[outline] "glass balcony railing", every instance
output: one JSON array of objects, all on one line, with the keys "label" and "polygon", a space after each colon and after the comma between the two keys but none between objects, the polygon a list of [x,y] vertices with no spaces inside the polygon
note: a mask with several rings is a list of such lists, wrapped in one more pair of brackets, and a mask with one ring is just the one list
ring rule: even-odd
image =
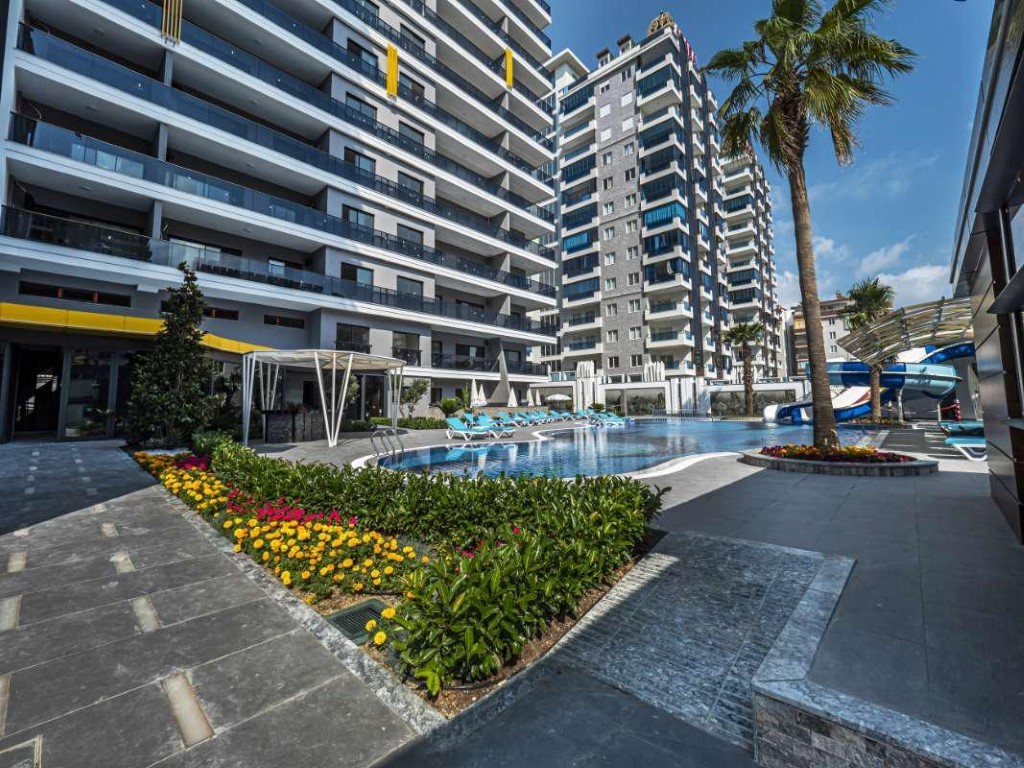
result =
[{"label": "glass balcony railing", "polygon": [[219,275],[286,288],[403,309],[438,316],[533,333],[548,333],[548,327],[518,315],[490,312],[465,305],[377,287],[291,267],[285,267],[222,253],[218,250],[153,239],[129,232],[77,222],[5,206],[0,224],[4,236],[145,261],[164,266],[175,266],[184,262],[197,272]]},{"label": "glass balcony railing", "polygon": [[401,347],[393,347],[391,351],[391,357],[402,360],[409,365],[416,366],[420,366],[422,354],[420,350]]},{"label": "glass balcony railing", "polygon": [[596,349],[598,342],[594,339],[585,339],[587,340],[573,341],[565,345],[565,348],[570,351],[576,351]]},{"label": "glass balcony railing", "polygon": [[[511,14],[521,21],[543,42],[545,46],[550,47],[551,41],[549,37],[542,31],[540,27],[536,24],[523,12],[519,8],[515,6],[515,0],[499,0],[498,5],[511,12]],[[546,2],[541,2],[542,7],[546,7]],[[545,9],[550,13],[550,8]]]},{"label": "glass balcony railing", "polygon": [[55,126],[14,114],[11,125],[11,140],[109,171],[148,181],[217,202],[304,226],[419,260],[514,287],[549,296],[555,295],[553,287],[507,272],[354,223],[309,207],[165,162]]},{"label": "glass balcony railing", "polygon": [[[185,21],[182,27],[183,41],[275,87],[333,114],[344,107],[313,86],[275,67],[202,28]],[[358,73],[375,81],[383,88],[386,83],[386,74],[371,63],[349,52],[312,28],[307,27],[263,0],[241,0],[244,4]],[[473,141],[549,186],[553,183],[551,177],[514,153],[502,147],[500,143],[446,111],[405,85],[399,84],[399,95],[459,134]],[[161,7],[146,0],[103,0],[108,4],[156,28],[161,28]]]},{"label": "glass balcony railing", "polygon": [[346,340],[339,340],[341,339],[335,341],[335,349],[339,351],[348,351],[369,354],[371,353],[371,346],[369,342]]},{"label": "glass balcony railing", "polygon": [[[356,0],[334,0],[335,4],[357,17],[361,21],[379,32],[400,48],[413,56],[471,96],[482,106],[498,115],[510,124],[518,128],[535,142],[548,149],[553,147],[550,139],[489,96],[478,87],[427,52],[425,48],[382,20],[374,9]],[[543,110],[540,97],[518,82],[513,88]],[[494,66],[480,50],[463,36],[459,42],[477,50],[488,67],[504,77],[503,65],[499,68]],[[241,0],[244,4],[256,10],[258,6],[268,5],[262,0]]]},{"label": "glass balcony railing", "polygon": [[[519,247],[529,249],[531,244],[526,238],[492,224],[488,218],[457,205],[438,201],[359,168],[315,147],[155,81],[39,30],[22,26],[19,47],[44,59],[184,115],[300,161],[375,190]],[[554,216],[545,210],[551,221]]]}]

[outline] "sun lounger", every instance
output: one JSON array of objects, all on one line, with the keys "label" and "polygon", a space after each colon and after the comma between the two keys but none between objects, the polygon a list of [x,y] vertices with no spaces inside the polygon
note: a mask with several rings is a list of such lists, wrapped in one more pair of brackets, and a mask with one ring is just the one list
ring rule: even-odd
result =
[{"label": "sun lounger", "polygon": [[476,437],[485,437],[489,436],[495,438],[499,437],[498,431],[480,426],[470,425],[462,421],[455,417],[449,417],[445,419],[448,426],[446,432],[447,438],[452,439],[456,436],[461,437],[463,440],[468,441]]},{"label": "sun lounger", "polygon": [[956,436],[945,439],[945,444],[959,451],[964,457],[970,461],[977,462],[984,461],[987,457],[987,445],[984,437],[970,436]]}]

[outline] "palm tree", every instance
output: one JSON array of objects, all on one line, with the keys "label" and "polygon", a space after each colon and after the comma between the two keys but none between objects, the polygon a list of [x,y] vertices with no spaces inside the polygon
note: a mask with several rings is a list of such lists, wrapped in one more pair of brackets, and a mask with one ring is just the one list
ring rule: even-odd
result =
[{"label": "palm tree", "polygon": [[754,388],[752,358],[753,352],[751,345],[758,343],[763,335],[765,327],[760,323],[740,323],[733,326],[723,335],[724,342],[731,345],[735,349],[738,345],[743,365],[743,381],[744,385],[746,416],[754,417]]},{"label": "palm tree", "polygon": [[772,16],[755,23],[756,40],[744,42],[741,48],[721,50],[711,60],[706,68],[736,82],[733,90],[721,107],[724,153],[731,154],[747,151],[756,143],[764,148],[773,164],[787,176],[790,188],[803,312],[807,327],[815,445],[823,449],[839,444],[831,402],[812,242],[812,229],[804,160],[813,125],[829,130],[838,162],[849,164],[856,142],[854,127],[867,106],[890,104],[893,97],[882,88],[882,79],[911,71],[915,54],[899,43],[874,34],[869,26],[874,14],[888,5],[890,0],[839,0],[826,12],[819,0],[772,0]]},{"label": "palm tree", "polygon": [[[859,330],[871,325],[892,310],[896,291],[890,286],[882,283],[879,277],[858,281],[849,289],[848,298],[853,302],[844,312],[852,330]],[[876,421],[881,420],[881,392],[880,379],[884,362],[879,362],[870,365],[869,381],[871,393],[871,418]]]}]

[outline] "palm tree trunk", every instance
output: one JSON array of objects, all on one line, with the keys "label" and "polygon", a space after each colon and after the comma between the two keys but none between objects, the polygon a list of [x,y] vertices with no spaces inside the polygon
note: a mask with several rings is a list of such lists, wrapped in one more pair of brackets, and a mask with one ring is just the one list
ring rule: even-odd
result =
[{"label": "palm tree trunk", "polygon": [[881,387],[880,383],[882,368],[878,365],[871,365],[869,378],[871,410],[871,416],[873,421],[880,421],[882,417],[881,392]]},{"label": "palm tree trunk", "polygon": [[795,232],[798,270],[809,358],[813,421],[814,445],[821,449],[837,447],[839,442],[828,376],[812,239],[811,217],[804,168],[802,162],[788,169],[788,175]]},{"label": "palm tree trunk", "polygon": [[744,343],[743,348],[743,375],[745,394],[745,402],[747,417],[754,417],[754,397],[753,376],[751,354],[748,344]]}]

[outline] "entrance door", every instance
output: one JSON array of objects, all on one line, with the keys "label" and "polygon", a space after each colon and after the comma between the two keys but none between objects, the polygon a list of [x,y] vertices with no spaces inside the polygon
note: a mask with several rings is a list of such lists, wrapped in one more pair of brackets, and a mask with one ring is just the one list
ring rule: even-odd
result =
[{"label": "entrance door", "polygon": [[61,349],[42,349],[18,348],[14,362],[15,366],[12,429],[14,436],[36,433],[57,432],[60,407],[60,383],[63,355]]},{"label": "entrance door", "polygon": [[112,357],[110,353],[76,350],[70,354],[70,372],[67,378],[67,402],[64,425],[64,438],[106,437],[112,428],[112,413],[109,409]]}]

